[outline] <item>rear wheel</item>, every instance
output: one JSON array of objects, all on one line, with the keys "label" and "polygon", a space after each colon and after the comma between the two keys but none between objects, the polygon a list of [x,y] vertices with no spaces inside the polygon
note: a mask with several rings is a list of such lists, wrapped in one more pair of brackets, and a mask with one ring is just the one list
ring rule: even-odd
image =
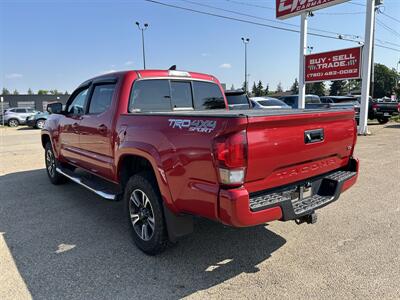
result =
[{"label": "rear wheel", "polygon": [[40,119],[36,121],[35,127],[39,129],[43,129],[45,124],[45,120],[44,119]]},{"label": "rear wheel", "polygon": [[8,126],[11,127],[15,127],[19,126],[19,121],[16,119],[10,119],[8,122]]},{"label": "rear wheel", "polygon": [[45,162],[47,174],[50,180],[54,185],[58,185],[63,183],[66,181],[66,177],[65,177],[56,171],[57,166],[58,164],[57,160],[54,155],[51,143],[49,142],[48,142],[45,147]]},{"label": "rear wheel", "polygon": [[164,219],[161,196],[158,189],[156,181],[152,175],[148,173],[140,173],[131,177],[128,182],[125,189],[124,198],[127,216],[130,226],[133,239],[137,247],[147,254],[151,255],[155,255],[164,251],[168,243],[167,232]]},{"label": "rear wheel", "polygon": [[379,118],[377,119],[380,124],[384,124],[388,123],[389,119],[390,118]]}]

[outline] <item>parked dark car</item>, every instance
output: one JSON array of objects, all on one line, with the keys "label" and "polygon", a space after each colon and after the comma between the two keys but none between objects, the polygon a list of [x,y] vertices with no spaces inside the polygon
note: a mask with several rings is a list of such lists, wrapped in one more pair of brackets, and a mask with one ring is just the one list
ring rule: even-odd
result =
[{"label": "parked dark car", "polygon": [[[376,119],[380,124],[385,124],[389,121],[390,117],[397,115],[400,113],[400,102],[388,101],[387,102],[374,100],[370,97],[369,101],[368,118],[368,119],[372,120]],[[360,104],[361,98],[361,96],[357,96],[357,100]]]},{"label": "parked dark car", "polygon": [[357,121],[359,120],[360,110],[360,104],[357,98],[353,96],[321,96],[320,99],[322,103],[327,104],[328,104],[329,107],[334,108],[344,108],[353,107],[355,111],[355,117]]},{"label": "parked dark car", "polygon": [[322,103],[345,103],[354,102],[358,102],[356,97],[350,96],[321,96],[320,99]]},{"label": "parked dark car", "polygon": [[239,89],[240,90],[229,90],[225,91],[225,94],[228,104],[230,110],[247,109],[251,108],[251,107],[250,101],[247,95],[243,90]]},{"label": "parked dark car", "polygon": [[[309,94],[305,96],[305,108],[308,109],[317,109],[324,108],[325,106],[321,104],[320,96],[314,95]],[[280,100],[284,102],[293,108],[297,108],[298,106],[298,95],[290,95],[288,96],[282,96],[278,98]]]}]

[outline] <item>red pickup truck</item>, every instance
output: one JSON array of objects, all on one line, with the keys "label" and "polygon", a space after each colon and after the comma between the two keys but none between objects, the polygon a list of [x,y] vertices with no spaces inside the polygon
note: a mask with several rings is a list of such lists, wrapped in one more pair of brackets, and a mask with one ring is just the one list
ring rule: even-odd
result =
[{"label": "red pickup truck", "polygon": [[252,226],[275,220],[315,223],[315,210],[338,199],[339,195],[355,183],[358,175],[358,160],[352,157],[356,139],[356,126],[353,110],[340,109],[322,110],[230,110],[218,79],[210,75],[172,70],[141,70],[120,72],[104,75],[86,81],[73,92],[64,110],[59,102],[47,106],[50,114],[41,135],[48,177],[53,184],[61,184],[67,178],[110,200],[123,200],[135,243],[144,253],[155,254],[163,251],[168,243],[193,231],[193,216],[199,216],[237,227]]}]

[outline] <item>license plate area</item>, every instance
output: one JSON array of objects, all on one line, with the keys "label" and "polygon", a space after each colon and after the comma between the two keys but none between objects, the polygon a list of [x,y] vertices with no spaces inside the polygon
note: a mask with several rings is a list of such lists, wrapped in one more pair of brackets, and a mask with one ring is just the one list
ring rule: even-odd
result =
[{"label": "license plate area", "polygon": [[303,185],[299,185],[290,191],[290,198],[292,202],[294,202],[307,198],[311,197],[313,194],[313,189],[311,183],[307,183]]},{"label": "license plate area", "polygon": [[391,115],[388,113],[384,113],[385,118],[386,116],[389,117]]}]

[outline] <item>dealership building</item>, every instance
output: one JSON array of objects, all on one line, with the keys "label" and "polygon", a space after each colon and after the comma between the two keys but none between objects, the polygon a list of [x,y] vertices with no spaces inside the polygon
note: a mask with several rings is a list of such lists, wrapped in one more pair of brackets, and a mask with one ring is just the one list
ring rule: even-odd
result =
[{"label": "dealership building", "polygon": [[60,102],[65,104],[68,99],[69,95],[2,95],[3,99],[3,110],[10,108],[17,107],[24,108],[28,107],[40,111],[45,111],[48,104],[54,102]]}]

